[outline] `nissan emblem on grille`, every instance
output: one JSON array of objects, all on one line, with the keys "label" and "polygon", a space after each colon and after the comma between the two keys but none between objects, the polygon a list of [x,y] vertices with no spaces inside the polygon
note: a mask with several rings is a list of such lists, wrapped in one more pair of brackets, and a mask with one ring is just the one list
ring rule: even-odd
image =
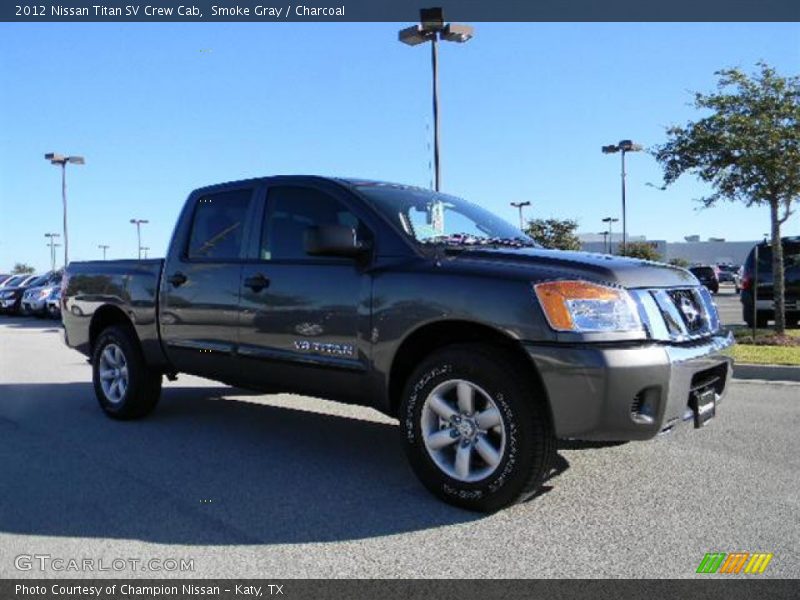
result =
[{"label": "nissan emblem on grille", "polygon": [[686,319],[688,325],[693,326],[700,316],[700,313],[692,301],[686,296],[681,296],[679,307]]}]

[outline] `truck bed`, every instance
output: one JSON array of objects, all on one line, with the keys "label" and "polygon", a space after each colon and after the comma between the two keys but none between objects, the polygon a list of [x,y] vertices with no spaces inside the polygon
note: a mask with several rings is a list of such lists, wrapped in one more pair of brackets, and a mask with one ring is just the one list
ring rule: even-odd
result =
[{"label": "truck bed", "polygon": [[139,338],[146,358],[154,364],[160,364],[165,360],[160,344],[157,319],[158,292],[164,259],[156,258],[141,260],[108,260],[71,262],[68,268],[68,277],[62,296],[62,316],[67,342],[85,354],[89,354],[93,337],[98,334],[103,322],[102,315],[92,322],[96,311],[100,309],[105,312],[122,311],[131,320]]}]

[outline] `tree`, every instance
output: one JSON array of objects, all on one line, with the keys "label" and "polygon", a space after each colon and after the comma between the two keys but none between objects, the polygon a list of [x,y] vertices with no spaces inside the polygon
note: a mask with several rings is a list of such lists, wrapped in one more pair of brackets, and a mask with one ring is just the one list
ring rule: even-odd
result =
[{"label": "tree", "polygon": [[643,241],[629,241],[626,245],[624,256],[654,261],[659,261],[663,260],[661,255],[654,246],[647,242]]},{"label": "tree", "polygon": [[685,259],[680,257],[669,259],[668,263],[671,265],[683,268],[686,268],[690,266],[689,261]]},{"label": "tree", "polygon": [[567,219],[563,220],[551,218],[549,219],[534,219],[529,221],[525,232],[540,244],[547,248],[565,250],[580,250],[581,246],[580,241],[575,233],[578,226],[578,221]]},{"label": "tree", "polygon": [[693,107],[711,112],[707,116],[681,126],[667,128],[668,141],[654,150],[653,154],[664,169],[664,183],[667,187],[685,173],[690,173],[711,185],[712,193],[699,201],[707,208],[721,201],[742,202],[747,206],[764,205],[769,207],[771,224],[772,267],[774,284],[775,330],[780,336],[785,333],[784,268],[781,241],[781,227],[792,214],[792,204],[800,195],[800,76],[783,77],[767,64],[759,62],[757,74],[750,76],[738,69],[727,69],[714,73],[718,77],[717,90],[709,94],[695,93]]},{"label": "tree", "polygon": [[27,274],[34,273],[35,271],[34,267],[24,263],[15,263],[15,264],[12,270],[12,274]]}]

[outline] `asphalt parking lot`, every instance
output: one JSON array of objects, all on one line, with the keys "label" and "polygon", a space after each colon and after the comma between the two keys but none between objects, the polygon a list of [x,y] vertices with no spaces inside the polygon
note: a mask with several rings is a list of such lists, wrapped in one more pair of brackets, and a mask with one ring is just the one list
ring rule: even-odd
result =
[{"label": "asphalt parking lot", "polygon": [[0,317],[0,577],[168,576],[176,573],[130,570],[103,572],[19,571],[14,557],[37,554],[66,559],[193,559],[194,570],[179,575],[198,577],[637,577],[692,577],[705,552],[772,551],[774,557],[763,577],[800,577],[800,530],[800,385],[736,381],[716,420],[700,432],[685,428],[649,442],[620,444],[560,443],[557,471],[542,494],[527,503],[488,517],[466,512],[435,501],[417,482],[405,461],[394,422],[373,411],[293,396],[258,396],[188,376],[166,385],[159,409],[147,420],[121,423],[105,418],[96,404],[90,384],[90,369],[82,356],[61,345],[59,327],[50,321]]},{"label": "asphalt parking lot", "polygon": [[742,307],[739,299],[739,295],[735,293],[735,288],[731,285],[720,285],[719,293],[713,296],[714,302],[716,303],[722,323],[728,325],[744,324],[742,316]]}]

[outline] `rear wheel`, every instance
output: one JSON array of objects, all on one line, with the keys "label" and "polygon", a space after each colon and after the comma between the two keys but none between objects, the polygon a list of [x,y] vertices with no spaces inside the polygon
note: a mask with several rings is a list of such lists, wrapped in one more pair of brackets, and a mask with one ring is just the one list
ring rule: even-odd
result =
[{"label": "rear wheel", "polygon": [[136,336],[129,327],[116,325],[107,328],[99,336],[94,348],[92,363],[93,367],[93,382],[97,399],[105,413],[115,419],[133,419],[145,416],[155,408],[160,396],[162,377],[161,373],[148,367],[145,362]]},{"label": "rear wheel", "polygon": [[529,378],[521,375],[515,359],[504,352],[478,345],[457,345],[435,352],[416,369],[405,387],[400,416],[406,451],[415,473],[429,490],[447,502],[473,510],[492,512],[532,496],[548,474],[555,455],[555,439],[544,398]]}]

